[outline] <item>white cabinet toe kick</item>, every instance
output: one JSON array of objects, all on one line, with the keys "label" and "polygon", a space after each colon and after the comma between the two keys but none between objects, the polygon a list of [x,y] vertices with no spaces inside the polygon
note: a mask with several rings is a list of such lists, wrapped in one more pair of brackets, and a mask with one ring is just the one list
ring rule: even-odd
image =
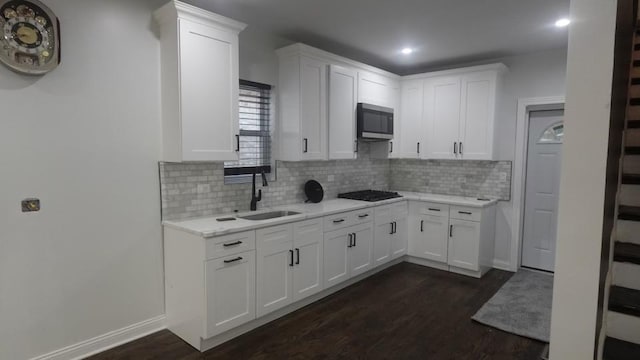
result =
[{"label": "white cabinet toe kick", "polygon": [[339,213],[318,213],[311,217],[270,225],[263,222],[252,228],[210,237],[173,226],[164,226],[166,316],[168,328],[198,350],[204,351],[307,305],[386,268],[404,261],[479,278],[492,267],[495,216],[495,205],[476,207],[415,200],[398,199],[391,202]]}]

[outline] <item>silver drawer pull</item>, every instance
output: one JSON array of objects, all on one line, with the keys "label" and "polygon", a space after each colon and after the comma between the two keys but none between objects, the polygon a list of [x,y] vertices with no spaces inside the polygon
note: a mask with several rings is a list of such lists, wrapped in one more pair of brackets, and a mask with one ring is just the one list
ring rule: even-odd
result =
[{"label": "silver drawer pull", "polygon": [[435,208],[428,208],[428,210],[433,211],[441,211],[441,209]]},{"label": "silver drawer pull", "polygon": [[242,260],[244,258],[240,257],[239,257],[232,259],[228,260],[224,260],[224,263],[231,263]]},{"label": "silver drawer pull", "polygon": [[360,218],[365,218],[369,216],[369,214],[363,214],[361,215],[357,216]]},{"label": "silver drawer pull", "polygon": [[459,214],[472,215],[472,212],[460,211],[459,210]]},{"label": "silver drawer pull", "polygon": [[227,243],[223,244],[224,247],[234,246],[242,244],[242,241],[235,241],[237,242]]},{"label": "silver drawer pull", "polygon": [[344,222],[344,219],[339,219],[337,220],[333,220],[333,223],[340,223]]}]

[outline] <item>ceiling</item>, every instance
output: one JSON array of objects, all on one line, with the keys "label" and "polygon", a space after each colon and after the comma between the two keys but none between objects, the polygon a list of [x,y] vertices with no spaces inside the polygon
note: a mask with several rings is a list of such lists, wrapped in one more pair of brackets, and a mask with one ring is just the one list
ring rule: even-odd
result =
[{"label": "ceiling", "polygon": [[[261,30],[296,42],[300,42],[400,74],[405,74],[452,65],[558,48],[567,47],[567,28],[556,28],[553,23],[559,18],[569,16],[569,0],[191,0],[190,3],[243,22]],[[412,47],[416,52],[405,56],[399,51],[404,47]]]}]

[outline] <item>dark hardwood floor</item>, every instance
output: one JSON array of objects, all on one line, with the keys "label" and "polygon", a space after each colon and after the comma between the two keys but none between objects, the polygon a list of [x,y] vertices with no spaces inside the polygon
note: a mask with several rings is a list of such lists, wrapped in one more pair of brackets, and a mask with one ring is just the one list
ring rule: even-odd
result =
[{"label": "dark hardwood floor", "polygon": [[538,359],[544,347],[543,343],[507,333],[473,322],[470,318],[513,274],[493,269],[480,280],[407,263],[401,263],[306,307],[230,341],[204,353],[200,353],[167,330],[162,331],[91,357],[92,360],[121,359],[473,359]]}]

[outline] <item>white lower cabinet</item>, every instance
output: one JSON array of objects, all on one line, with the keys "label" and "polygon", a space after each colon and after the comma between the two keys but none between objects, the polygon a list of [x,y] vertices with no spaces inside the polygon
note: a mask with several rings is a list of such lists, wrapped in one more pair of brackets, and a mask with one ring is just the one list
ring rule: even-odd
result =
[{"label": "white lower cabinet", "polygon": [[412,201],[409,206],[410,210],[409,233],[409,255],[418,258],[424,259],[447,266],[450,270],[473,276],[480,277],[492,268],[494,249],[495,227],[495,205],[479,208],[464,207],[435,203]]},{"label": "white lower cabinet", "polygon": [[449,265],[474,271],[479,271],[480,222],[478,222],[454,219],[450,219],[449,229],[448,252],[447,261]]},{"label": "white lower cabinet", "polygon": [[275,226],[256,230],[257,266],[257,316],[262,316],[322,290],[322,219],[315,219],[298,223]]},{"label": "white lower cabinet", "polygon": [[206,304],[207,314],[205,337],[211,337],[254,319],[255,319],[255,276],[256,272],[255,263],[255,250],[249,251],[226,257],[210,260],[205,263]]},{"label": "white lower cabinet", "polygon": [[408,211],[406,202],[402,202],[393,204],[380,206],[375,208],[375,226],[373,252],[373,267],[381,265],[395,258],[405,255],[407,252],[407,243],[408,239],[407,226],[407,221]]},{"label": "white lower cabinet", "polygon": [[373,231],[371,222],[361,224],[352,226],[329,232],[324,234],[324,287],[328,288],[367,271],[371,268],[372,258]]}]

